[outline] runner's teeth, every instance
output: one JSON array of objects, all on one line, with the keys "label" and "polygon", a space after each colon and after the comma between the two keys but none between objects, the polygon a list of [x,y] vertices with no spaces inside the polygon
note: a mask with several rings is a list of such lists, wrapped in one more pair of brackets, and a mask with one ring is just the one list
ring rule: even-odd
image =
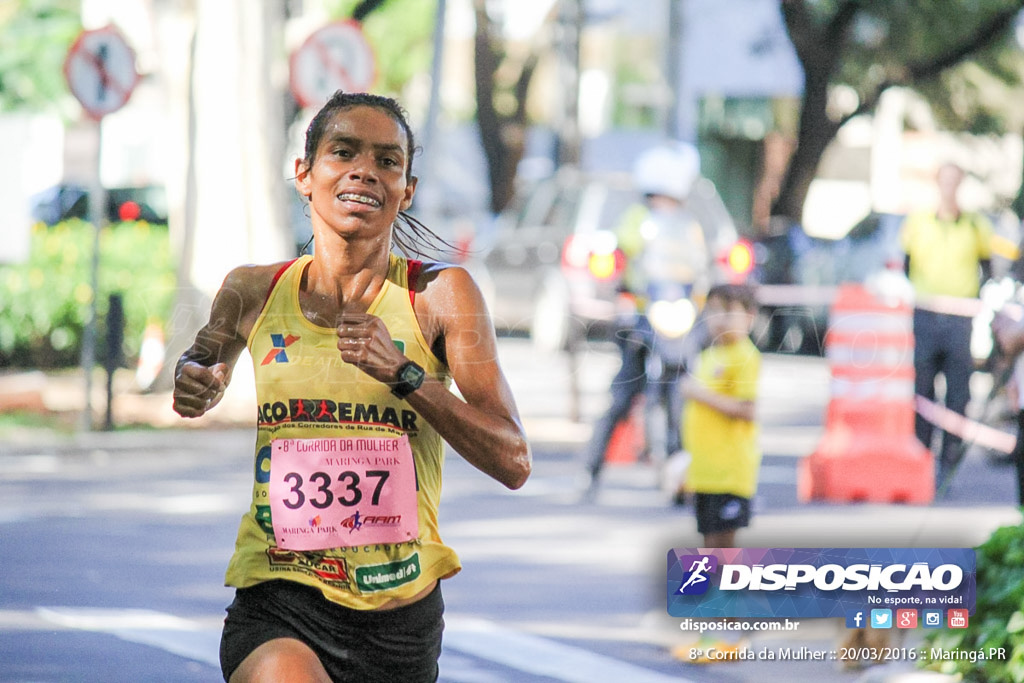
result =
[{"label": "runner's teeth", "polygon": [[355,201],[356,202],[376,207],[380,207],[380,202],[373,198],[351,193],[343,193],[337,196],[341,200]]}]

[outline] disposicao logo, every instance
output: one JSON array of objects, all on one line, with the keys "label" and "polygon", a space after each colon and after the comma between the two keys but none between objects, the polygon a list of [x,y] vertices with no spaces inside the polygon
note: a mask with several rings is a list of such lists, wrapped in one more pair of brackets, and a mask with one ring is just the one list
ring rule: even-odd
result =
[{"label": "disposicao logo", "polygon": [[715,572],[718,566],[718,558],[712,555],[696,555],[680,558],[681,564],[690,566],[678,591],[679,595],[698,595],[706,593],[710,584],[709,575]]},{"label": "disposicao logo", "polygon": [[668,613],[680,617],[844,617],[848,620],[858,613],[875,628],[892,628],[892,615],[886,627],[875,621],[875,614],[902,608],[915,610],[931,607],[957,607],[968,613],[973,610],[976,590],[975,554],[972,549],[944,548],[907,549],[853,548],[849,549],[789,548],[736,548],[730,549],[680,548],[668,552]]},{"label": "disposicao logo", "polygon": [[294,335],[270,334],[273,347],[264,358],[261,364],[263,366],[267,365],[273,362],[280,363],[288,363],[289,359],[286,353],[285,349],[301,338]]}]

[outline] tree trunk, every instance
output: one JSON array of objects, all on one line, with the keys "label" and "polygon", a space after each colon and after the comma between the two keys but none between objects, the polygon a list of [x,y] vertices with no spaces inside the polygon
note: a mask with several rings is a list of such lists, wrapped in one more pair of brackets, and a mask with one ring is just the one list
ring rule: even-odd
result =
[{"label": "tree trunk", "polygon": [[474,0],[474,5],[476,24],[474,40],[474,71],[477,107],[477,119],[481,141],[487,165],[491,200],[490,208],[493,213],[499,213],[511,198],[511,185],[505,181],[505,163],[508,151],[503,139],[502,123],[494,104],[495,88],[495,74],[499,65],[499,58],[494,45],[496,38],[493,34],[494,28],[486,12],[486,0]]},{"label": "tree trunk", "polygon": [[[179,260],[177,300],[169,325],[166,363],[153,388],[166,390],[171,386],[173,366],[207,319],[212,298],[230,268],[247,263],[266,263],[284,259],[295,252],[286,210],[288,184],[283,169],[285,138],[283,84],[273,83],[267,74],[280,73],[273,65],[283,43],[284,0],[253,3],[243,0],[191,0],[192,14],[184,14],[191,40],[165,45],[165,52],[177,50],[169,109],[177,114],[173,133],[181,139],[182,157],[170,164],[168,187],[170,221]],[[166,2],[165,21],[174,22],[173,3]]]},{"label": "tree trunk", "polygon": [[495,106],[497,85],[495,77],[503,58],[495,27],[486,13],[486,0],[473,0],[476,23],[474,42],[474,72],[477,108],[477,118],[481,142],[486,159],[491,199],[490,206],[492,213],[498,213],[508,205],[514,195],[516,171],[525,149],[526,120],[526,102],[528,87],[538,60],[538,45],[534,47],[520,68],[518,78],[509,92],[515,103],[515,111],[510,115],[502,115]]},{"label": "tree trunk", "polygon": [[796,148],[791,158],[778,196],[772,204],[772,217],[784,217],[788,222],[801,223],[804,203],[822,157],[829,144],[837,135],[840,125],[830,120],[826,113],[828,91],[827,74],[817,72],[805,65],[806,72],[804,93],[801,105],[801,115]]}]

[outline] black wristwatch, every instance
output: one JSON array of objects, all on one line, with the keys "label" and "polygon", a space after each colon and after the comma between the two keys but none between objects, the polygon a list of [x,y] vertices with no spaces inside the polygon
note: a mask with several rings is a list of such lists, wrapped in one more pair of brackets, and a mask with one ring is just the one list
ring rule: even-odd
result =
[{"label": "black wristwatch", "polygon": [[414,362],[410,360],[403,364],[398,370],[396,374],[396,380],[391,386],[391,390],[394,395],[403,399],[421,387],[425,378],[425,373],[424,369]]}]

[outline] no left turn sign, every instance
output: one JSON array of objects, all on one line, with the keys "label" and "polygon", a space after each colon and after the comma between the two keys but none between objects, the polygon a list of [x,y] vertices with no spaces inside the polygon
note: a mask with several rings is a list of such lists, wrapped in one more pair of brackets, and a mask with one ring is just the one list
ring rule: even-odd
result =
[{"label": "no left turn sign", "polygon": [[360,24],[353,20],[343,20],[328,24],[311,34],[301,46],[292,53],[290,60],[290,89],[301,107],[317,107],[326,102],[335,91],[339,89],[349,92],[361,92],[369,90],[375,79],[376,71],[374,54],[362,31]]},{"label": "no left turn sign", "polygon": [[64,74],[72,93],[91,116],[98,119],[121,108],[128,100],[139,78],[135,66],[135,54],[118,31],[112,25],[103,28],[83,31],[70,48],[64,63]]}]

